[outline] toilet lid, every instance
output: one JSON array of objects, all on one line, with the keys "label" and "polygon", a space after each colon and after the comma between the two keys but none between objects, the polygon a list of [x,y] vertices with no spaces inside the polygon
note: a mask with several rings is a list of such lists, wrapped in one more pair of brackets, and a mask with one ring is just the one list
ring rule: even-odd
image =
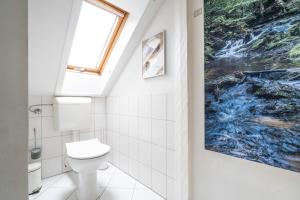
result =
[{"label": "toilet lid", "polygon": [[32,163],[28,165],[28,172],[32,172],[37,170],[41,168],[41,163],[39,162],[34,162],[36,163]]},{"label": "toilet lid", "polygon": [[93,140],[79,141],[81,142],[66,143],[67,154],[70,158],[77,159],[89,159],[99,157],[104,155],[110,152],[110,146],[107,145],[99,142],[98,139],[91,139]]}]

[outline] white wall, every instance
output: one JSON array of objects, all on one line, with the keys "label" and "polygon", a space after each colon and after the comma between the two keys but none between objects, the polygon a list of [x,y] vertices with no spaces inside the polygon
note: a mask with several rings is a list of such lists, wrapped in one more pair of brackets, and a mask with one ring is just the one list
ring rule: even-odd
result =
[{"label": "white wall", "polygon": [[67,28],[69,25],[69,19],[73,3],[74,5],[75,0],[53,0],[49,1],[45,0],[28,0],[28,40],[29,46],[28,50],[29,80],[29,95],[51,95],[55,93],[55,88],[61,66],[60,63],[63,51],[63,47],[65,40]]},{"label": "white wall", "polygon": [[124,67],[125,69],[122,74],[116,82],[109,95],[110,96],[122,95],[139,94],[158,93],[175,91],[174,90],[175,73],[176,73],[174,61],[175,61],[174,54],[175,56],[174,35],[174,23],[173,19],[174,11],[174,6],[171,0],[167,0],[163,5],[161,9],[154,19],[152,23],[144,35],[143,40],[148,38],[162,31],[166,30],[166,75],[161,77],[152,78],[143,80],[142,75],[142,47],[140,42],[134,53],[129,61]]},{"label": "white wall", "polygon": [[142,77],[142,52],[141,41],[128,63],[124,66],[124,70],[119,79],[112,89],[107,99],[107,126],[108,142],[112,147],[112,153],[110,159],[114,164],[155,191],[162,196],[169,199],[174,199],[174,186],[176,178],[175,169],[175,152],[176,154],[174,126],[175,127],[174,105],[175,75],[176,71],[174,63],[175,57],[174,10],[174,2],[171,0],[166,0],[146,32],[143,39],[147,38],[165,30],[166,32],[166,75],[164,76],[144,80]]},{"label": "white wall", "polygon": [[203,5],[201,0],[190,0],[189,18],[190,46],[191,62],[189,67],[190,73],[189,77],[190,85],[190,119],[191,169],[191,194],[193,200],[256,200],[298,200],[300,197],[300,174],[293,172],[257,163],[228,156],[222,154],[204,150],[204,89],[203,36],[203,15],[196,18],[192,16],[194,9],[200,8]]},{"label": "white wall", "polygon": [[[42,166],[42,178],[45,178],[59,174],[70,170],[70,168],[67,164],[66,159],[66,154],[65,143],[72,142],[72,136],[71,132],[60,132],[55,129],[53,123],[52,106],[42,106],[42,113],[38,115],[29,112],[29,125],[28,152],[28,156],[29,162],[34,162],[37,160],[31,160],[30,155],[30,149],[34,147],[34,138],[33,129],[36,128],[37,132],[37,146],[42,148],[42,154],[41,158]],[[101,142],[106,142],[105,132],[106,124],[105,118],[106,112],[105,98],[93,98],[92,101],[91,124],[90,129],[79,132],[77,137],[82,141],[87,139],[98,138]],[[51,104],[53,101],[53,96],[29,96],[29,105],[44,104]]]},{"label": "white wall", "polygon": [[27,141],[27,92],[27,72],[28,68],[27,63],[27,0],[21,0],[11,1],[9,0],[2,0],[0,3],[0,62],[1,69],[0,76],[0,126],[0,191],[1,199],[27,199],[27,159],[26,155]]}]

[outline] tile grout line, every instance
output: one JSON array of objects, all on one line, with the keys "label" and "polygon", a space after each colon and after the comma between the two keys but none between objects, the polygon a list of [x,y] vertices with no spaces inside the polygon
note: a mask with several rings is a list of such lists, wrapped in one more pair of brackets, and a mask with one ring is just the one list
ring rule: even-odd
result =
[{"label": "tile grout line", "polygon": [[[168,123],[166,120],[165,134],[166,134],[165,149],[166,150],[165,154],[166,158],[165,163],[166,168],[165,171],[165,188],[166,186],[165,195],[165,199],[167,199],[168,189],[168,147],[167,149],[168,145]],[[168,95],[165,96],[166,102],[166,111],[165,109],[166,115],[166,119],[168,118],[168,109],[169,111],[168,107],[171,105],[168,105],[168,97],[169,99]]]},{"label": "tile grout line", "polygon": [[150,144],[151,145],[150,148],[150,159],[151,157],[150,164],[150,171],[151,169],[150,174],[151,174],[150,177],[151,175],[150,180],[150,188],[153,188],[153,179],[152,181],[153,174],[152,169],[153,171],[152,153],[153,149],[153,132],[152,128],[153,124],[153,112],[152,114],[153,105],[152,107],[153,101],[153,96],[154,95],[150,94],[150,119],[151,117],[150,122],[151,124],[150,129],[151,133]]},{"label": "tile grout line", "polygon": [[101,198],[107,189],[111,181],[111,180],[115,173],[115,169],[114,171],[111,175],[108,182],[107,183],[103,190],[101,194],[100,193],[96,200],[101,200]]},{"label": "tile grout line", "polygon": [[77,188],[76,187],[75,191],[74,191],[64,200],[68,200],[72,197],[74,193],[76,193]]},{"label": "tile grout line", "polygon": [[136,189],[136,187],[137,181],[135,181],[133,190],[131,198],[131,200],[133,200]]}]

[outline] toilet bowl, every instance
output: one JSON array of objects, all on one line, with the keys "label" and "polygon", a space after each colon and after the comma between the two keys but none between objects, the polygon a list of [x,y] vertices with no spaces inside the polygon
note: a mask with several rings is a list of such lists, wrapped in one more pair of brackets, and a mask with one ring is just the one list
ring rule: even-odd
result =
[{"label": "toilet bowl", "polygon": [[79,141],[81,142],[66,143],[67,156],[68,156],[67,160],[71,168],[78,174],[77,181],[77,198],[80,200],[94,200],[98,198],[100,188],[97,183],[97,169],[102,167],[106,165],[106,160],[107,156],[110,151],[110,146],[104,144],[99,142],[98,139],[91,139],[93,140]]}]

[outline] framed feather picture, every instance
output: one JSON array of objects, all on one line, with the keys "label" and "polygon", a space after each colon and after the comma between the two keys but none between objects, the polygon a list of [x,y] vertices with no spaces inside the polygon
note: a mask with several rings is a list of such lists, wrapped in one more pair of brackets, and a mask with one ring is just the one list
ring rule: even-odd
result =
[{"label": "framed feather picture", "polygon": [[165,31],[163,31],[147,39],[142,42],[142,75],[144,79],[160,76],[164,75],[165,73]]}]

